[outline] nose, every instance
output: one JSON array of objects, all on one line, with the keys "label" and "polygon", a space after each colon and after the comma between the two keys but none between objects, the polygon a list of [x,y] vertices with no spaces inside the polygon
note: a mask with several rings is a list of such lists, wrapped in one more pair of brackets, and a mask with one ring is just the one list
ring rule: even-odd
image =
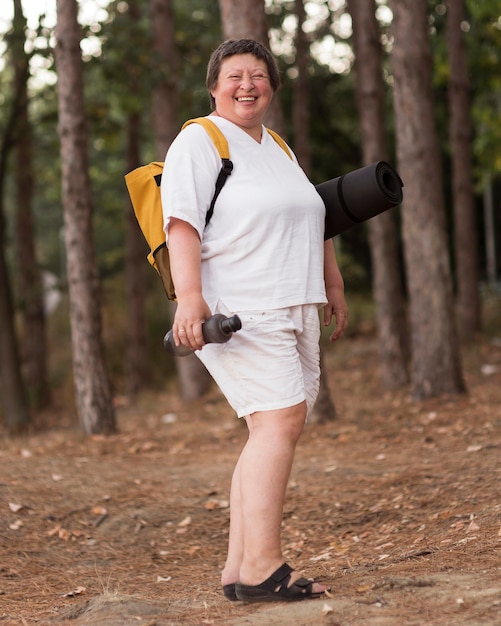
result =
[{"label": "nose", "polygon": [[242,77],[241,85],[242,89],[247,90],[248,90],[252,89],[254,85],[251,74],[249,73],[245,73]]}]

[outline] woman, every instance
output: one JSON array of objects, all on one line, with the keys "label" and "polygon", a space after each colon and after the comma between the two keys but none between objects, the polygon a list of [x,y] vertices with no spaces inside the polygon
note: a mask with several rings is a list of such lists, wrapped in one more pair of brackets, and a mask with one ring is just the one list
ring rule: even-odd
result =
[{"label": "woman", "polygon": [[[193,123],[180,133],[168,151],[162,183],[162,196],[166,233],[178,305],[173,322],[174,341],[195,350],[237,413],[246,420],[249,436],[234,470],[231,488],[229,548],[221,582],[226,597],[231,600],[256,601],[301,600],[323,596],[326,588],[305,578],[283,562],[280,534],[285,494],[296,446],[319,389],[319,308],[323,306],[323,321],[328,326],[335,316],[336,328],[330,339],[337,340],[346,329],[347,315],[343,281],[338,268],[332,241],[323,242],[325,208],[321,199],[293,157],[287,154],[264,129],[262,122],[280,82],[276,61],[267,49],[255,41],[243,39],[223,42],[211,56],[206,79],[213,110],[211,117],[228,140],[234,170],[219,195],[211,221],[205,228],[205,216],[211,201],[221,162],[210,138],[201,126]],[[243,327],[227,344],[204,344],[201,323],[216,312],[239,315]]]}]

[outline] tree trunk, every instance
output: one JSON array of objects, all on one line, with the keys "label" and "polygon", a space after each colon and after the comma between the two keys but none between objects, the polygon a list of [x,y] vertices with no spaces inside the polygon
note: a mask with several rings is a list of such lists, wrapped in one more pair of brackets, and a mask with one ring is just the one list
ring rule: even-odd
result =
[{"label": "tree trunk", "polygon": [[[295,40],[297,76],[294,83],[293,118],[294,151],[303,170],[309,176],[311,169],[310,131],[309,80],[308,76],[309,58],[309,44],[303,29],[303,24],[306,18],[304,0],[295,0],[295,10],[298,22]],[[325,423],[334,420],[338,417],[334,402],[328,384],[328,380],[323,353],[323,349],[321,346],[320,361],[321,377],[318,397],[309,417],[309,423]]]},{"label": "tree trunk", "polygon": [[116,430],[115,417],[105,361],[101,325],[101,308],[100,287],[93,242],[92,211],[87,149],[87,128],[84,101],[83,71],[80,47],[81,34],[77,19],[78,6],[76,0],[57,0],[57,16],[55,56],[58,79],[59,131],[61,146],[62,180],[62,199],[64,214],[64,231],[69,289],[73,366],[77,407],[81,425],[85,433],[110,433]]},{"label": "tree trunk", "polygon": [[[127,325],[126,333],[127,337],[125,379],[125,392],[131,396],[135,396],[147,383],[150,378],[150,370],[147,343],[147,327],[145,311],[146,293],[146,282],[145,272],[150,270],[146,261],[146,248],[144,238],[138,225],[131,203],[127,201],[126,224],[125,260],[125,286]],[[140,154],[140,113],[130,113],[127,120],[127,154],[128,172],[139,166]]]},{"label": "tree trunk", "polygon": [[[391,210],[378,216],[368,222],[370,248],[373,270],[373,291],[376,305],[382,382],[387,389],[397,389],[409,381],[408,365],[409,357],[409,346],[405,298],[399,257],[397,224],[395,213]],[[375,16],[376,6],[375,0],[348,0],[348,7],[352,20],[355,61],[355,84],[357,105],[360,122],[364,166],[380,160],[388,160],[384,126],[384,93],[382,77],[382,57],[378,24]]]},{"label": "tree trunk", "polygon": [[[145,260],[147,249],[143,236],[137,222],[131,203],[126,201],[125,282],[126,308],[127,321],[126,338],[125,392],[133,397],[143,388],[151,378],[148,354],[147,327],[145,311],[146,293],[146,272],[150,271]],[[138,110],[128,113],[127,122],[127,172],[140,166],[141,114]],[[129,94],[137,96],[141,69],[137,63],[129,61],[128,71],[129,81]],[[128,4],[131,33],[135,29],[141,18],[141,11],[137,0],[130,0]]]},{"label": "tree trunk", "polygon": [[[11,286],[5,254],[6,246],[6,232],[4,202],[4,194],[8,157],[15,142],[16,126],[24,95],[23,87],[27,79],[28,65],[22,62],[22,66],[26,76],[23,81],[13,80],[13,94],[11,107],[8,117],[5,121],[0,148],[0,406],[6,431],[10,433],[17,433],[23,431],[30,424],[31,418],[29,407],[21,373],[21,366],[15,328]],[[22,33],[22,38],[24,43],[24,18],[20,21],[19,16],[22,16],[20,0],[15,0],[15,19],[14,28],[17,34]],[[15,57],[15,44],[11,53]]]},{"label": "tree trunk", "polygon": [[454,207],[454,242],[457,294],[457,306],[459,329],[464,340],[471,340],[481,328],[481,306],[479,288],[479,264],[473,183],[472,126],[469,92],[470,92],[465,45],[461,25],[465,18],[464,0],[449,0],[447,4],[447,46],[450,69],[449,76],[449,99],[450,121],[449,130],[451,146],[453,203]]},{"label": "tree trunk", "polygon": [[[270,44],[267,19],[264,0],[219,0],[224,38],[229,39],[236,39],[245,38],[257,40],[270,49]],[[286,138],[284,118],[278,95],[276,95],[266,115],[265,124]]]},{"label": "tree trunk", "polygon": [[404,249],[409,291],[412,350],[411,384],[414,398],[419,399],[447,394],[456,394],[465,391],[454,316],[452,284],[447,248],[444,203],[438,142],[434,122],[432,91],[432,66],[428,37],[427,0],[391,0],[390,5],[393,12],[392,32],[394,39],[391,61],[394,83],[394,100],[399,168],[406,190],[402,210]]},{"label": "tree trunk", "polygon": [[179,57],[175,42],[175,36],[172,0],[151,0],[150,6],[154,56],[154,64],[159,69],[158,78],[154,84],[152,96],[153,110],[153,123],[155,131],[156,153],[157,159],[163,161],[170,145],[180,129],[179,112],[179,91],[178,87],[179,71]]},{"label": "tree trunk", "polygon": [[5,236],[3,200],[3,182],[0,182],[0,330],[0,406],[3,417],[3,422],[7,433],[18,433],[25,429],[29,424],[31,420],[27,399],[21,375],[20,362],[13,318],[13,310],[9,276],[7,270],[4,253],[5,247]]},{"label": "tree trunk", "polygon": [[[162,65],[164,69],[164,73],[153,89],[153,114],[156,142],[156,150],[157,158],[163,161],[169,146],[179,131],[179,105],[178,72],[179,62],[177,49],[175,45],[175,37],[172,6],[171,0],[151,0],[151,16],[155,54],[157,58],[156,63]],[[189,355],[181,358],[176,356],[175,361],[180,384],[180,393],[183,400],[188,401],[194,400],[204,395],[211,385],[211,377],[199,359],[194,355]],[[169,305],[173,317],[175,305],[169,301]]]},{"label": "tree trunk", "polygon": [[39,409],[48,405],[50,401],[50,392],[47,371],[47,349],[42,280],[36,257],[34,241],[35,237],[32,213],[33,182],[32,131],[28,113],[28,99],[27,82],[29,74],[29,56],[24,52],[26,22],[19,0],[14,1],[14,35],[12,47],[14,64],[14,78],[20,98],[16,138],[16,165],[15,169],[16,187],[16,227],[17,261],[19,281],[19,296],[21,304],[22,319],[21,350],[25,374],[24,378],[29,397],[34,407]]},{"label": "tree trunk", "polygon": [[295,0],[295,10],[298,22],[297,30],[295,39],[297,75],[294,82],[293,117],[294,151],[301,166],[307,175],[311,175],[310,121],[309,91],[309,79],[308,75],[309,63],[309,43],[303,30],[303,26],[306,16],[304,0]]}]

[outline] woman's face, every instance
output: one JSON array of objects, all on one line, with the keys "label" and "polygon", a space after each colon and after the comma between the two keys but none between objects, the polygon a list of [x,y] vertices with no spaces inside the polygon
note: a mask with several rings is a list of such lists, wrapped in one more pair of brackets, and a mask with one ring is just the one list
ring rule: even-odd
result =
[{"label": "woman's face", "polygon": [[251,54],[239,54],[227,58],[222,62],[216,86],[211,93],[216,103],[216,112],[221,116],[238,125],[247,131],[259,129],[260,134],[263,119],[273,97],[273,93],[265,61],[258,59]]}]

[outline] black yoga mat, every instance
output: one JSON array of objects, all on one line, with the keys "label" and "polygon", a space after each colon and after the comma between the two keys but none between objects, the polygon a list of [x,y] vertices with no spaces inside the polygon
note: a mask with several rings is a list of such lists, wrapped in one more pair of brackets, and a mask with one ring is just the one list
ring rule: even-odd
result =
[{"label": "black yoga mat", "polygon": [[325,228],[325,240],[329,239],[355,225],[363,222],[389,209],[401,204],[403,197],[403,182],[394,168],[384,161],[380,161],[317,185],[316,188],[326,207]]}]

